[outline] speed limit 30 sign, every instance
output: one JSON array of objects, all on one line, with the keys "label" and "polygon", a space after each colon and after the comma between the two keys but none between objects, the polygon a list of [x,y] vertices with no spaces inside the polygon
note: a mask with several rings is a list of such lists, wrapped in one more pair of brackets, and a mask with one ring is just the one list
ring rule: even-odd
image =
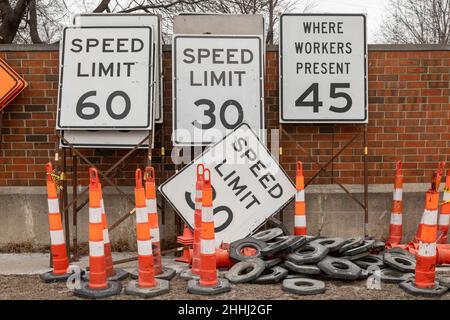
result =
[{"label": "speed limit 30 sign", "polygon": [[331,123],[341,122],[358,123],[364,123],[368,122],[367,101],[367,53],[366,30],[366,16],[362,14],[285,14],[281,16],[280,37],[280,122]]},{"label": "speed limit 30 sign", "polygon": [[74,130],[97,129],[105,130],[115,128],[133,130],[144,130],[152,128],[153,105],[151,85],[152,77],[152,27],[140,26],[127,27],[123,26],[112,26],[104,27],[90,26],[88,27],[68,27],[64,29],[62,54],[58,113],[57,118],[57,129],[70,129]]},{"label": "speed limit 30 sign", "polygon": [[263,77],[263,42],[261,36],[221,35],[173,35],[173,124],[174,130],[173,141],[176,146],[207,145],[218,141],[231,131],[244,122],[251,126],[264,142]]}]

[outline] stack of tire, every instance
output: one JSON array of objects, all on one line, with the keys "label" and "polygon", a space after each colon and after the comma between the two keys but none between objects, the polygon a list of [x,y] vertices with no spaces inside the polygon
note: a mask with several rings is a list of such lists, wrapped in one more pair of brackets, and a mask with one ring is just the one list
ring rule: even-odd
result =
[{"label": "stack of tire", "polygon": [[339,238],[319,238],[311,236],[302,236],[284,235],[280,228],[274,228],[259,232],[250,237],[230,243],[230,257],[235,264],[231,268],[225,276],[231,283],[244,283],[267,284],[282,283],[282,289],[288,292],[303,295],[321,294],[326,291],[326,280],[339,280],[352,281],[365,279],[374,274],[380,281],[388,283],[399,283],[407,280],[414,276],[415,264],[415,256],[402,249],[385,250],[385,242],[360,238],[343,239]]}]

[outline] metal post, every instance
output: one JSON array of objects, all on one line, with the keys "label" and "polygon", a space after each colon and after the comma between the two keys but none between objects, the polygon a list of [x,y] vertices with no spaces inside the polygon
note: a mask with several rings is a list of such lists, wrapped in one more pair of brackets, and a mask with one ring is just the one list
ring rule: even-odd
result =
[{"label": "metal post", "polygon": [[62,205],[64,209],[63,215],[64,217],[65,239],[66,244],[67,256],[70,261],[70,255],[71,249],[70,251],[71,243],[70,234],[70,230],[69,211],[66,205],[67,205],[68,200],[67,183],[66,175],[67,169],[67,158],[66,151],[67,151],[64,147],[62,150],[63,161],[62,180],[62,191],[61,189],[62,197]]},{"label": "metal post", "polygon": [[[279,157],[278,161],[281,165],[282,161],[283,150],[282,143],[282,131],[283,129],[282,124],[283,123],[279,122]],[[284,222],[284,209],[281,209],[279,213],[279,219],[283,225]]]},{"label": "metal post", "polygon": [[72,204],[73,234],[73,261],[78,261],[78,243],[77,222],[78,224],[77,218],[78,214],[77,205],[77,197],[78,179],[77,174],[78,160],[77,155],[73,153],[72,156],[72,196],[73,200],[74,200]]},{"label": "metal post", "polygon": [[368,202],[368,142],[368,136],[367,138],[368,132],[368,125],[364,123],[364,156],[363,154],[364,160],[364,209],[365,213],[364,220],[364,235],[366,238],[369,237],[368,222],[369,224]]}]

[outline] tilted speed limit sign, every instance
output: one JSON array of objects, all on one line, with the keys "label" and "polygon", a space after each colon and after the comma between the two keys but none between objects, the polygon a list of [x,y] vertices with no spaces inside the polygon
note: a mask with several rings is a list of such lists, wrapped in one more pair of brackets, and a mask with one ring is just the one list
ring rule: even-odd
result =
[{"label": "tilted speed limit sign", "polygon": [[260,138],[264,140],[263,79],[263,42],[261,36],[219,35],[173,35],[173,124],[174,128],[173,143],[178,146],[205,145],[218,141],[229,132],[244,122],[248,123],[257,133]]},{"label": "tilted speed limit sign", "polygon": [[207,149],[203,154],[161,185],[159,189],[164,196],[171,204],[182,218],[190,227],[194,227],[194,205],[196,174],[197,164],[201,163],[211,171],[211,181],[213,188],[213,201],[215,225],[215,237],[217,246],[222,242],[228,243],[246,237],[264,223],[268,218],[282,209],[295,193],[295,189],[290,179],[248,125],[244,123],[237,128],[223,139]]},{"label": "tilted speed limit sign", "polygon": [[57,129],[71,129],[75,130],[94,129],[101,129],[105,130],[115,128],[120,129],[139,130],[152,129],[153,104],[151,87],[152,75],[151,67],[152,59],[152,27],[110,27],[68,27],[64,29],[61,69],[61,78],[59,102],[57,121]]},{"label": "tilted speed limit sign", "polygon": [[367,101],[367,54],[366,31],[366,16],[361,14],[286,14],[281,16],[280,59],[280,122],[331,123],[341,122],[356,123],[364,123],[368,122]]}]

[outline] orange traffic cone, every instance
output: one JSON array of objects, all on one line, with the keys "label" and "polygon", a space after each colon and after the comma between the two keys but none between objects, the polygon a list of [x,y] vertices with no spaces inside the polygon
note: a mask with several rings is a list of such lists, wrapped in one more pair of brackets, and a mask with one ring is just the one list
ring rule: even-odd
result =
[{"label": "orange traffic cone", "polygon": [[103,236],[105,259],[105,263],[106,273],[108,280],[115,281],[119,281],[124,279],[128,277],[128,272],[123,269],[119,268],[114,268],[112,259],[111,246],[109,235],[108,225],[106,212],[104,202],[101,184],[99,184],[100,194],[100,198],[102,213]]},{"label": "orange traffic cone", "polygon": [[142,173],[140,169],[137,169],[135,174],[136,182],[135,194],[136,214],[136,222],[138,257],[138,281],[130,281],[125,290],[126,294],[148,298],[167,293],[169,292],[169,281],[155,278],[154,271],[154,259],[152,249],[152,242],[150,233],[149,218],[146,202],[145,191],[142,184]]},{"label": "orange traffic cone", "polygon": [[447,244],[447,236],[449,228],[450,218],[450,170],[447,171],[445,186],[443,192],[443,201],[440,212],[438,224],[438,238],[437,243],[442,244]]},{"label": "orange traffic cone", "polygon": [[185,280],[195,279],[199,279],[200,271],[200,239],[202,222],[201,218],[202,202],[203,174],[204,168],[203,164],[197,164],[197,175],[195,187],[195,198],[194,221],[194,235],[193,246],[191,258],[191,263],[192,265],[190,270],[184,270],[180,275],[181,278]]},{"label": "orange traffic cone", "polygon": [[[418,238],[419,242],[419,247],[416,256],[415,278],[404,282],[399,285],[406,291],[414,295],[435,296],[443,295],[447,290],[447,288],[439,285],[435,280],[436,254],[437,225],[438,215],[438,210],[439,194],[436,188],[436,184],[433,183],[432,187],[426,194],[426,204],[421,223],[422,225]],[[434,181],[438,181],[439,172],[438,175],[434,177]]]},{"label": "orange traffic cone", "polygon": [[402,235],[402,218],[403,208],[402,193],[403,185],[402,166],[402,162],[398,161],[396,165],[396,172],[394,185],[393,200],[392,205],[390,225],[389,232],[389,238],[387,242],[392,245],[395,245],[401,243]]},{"label": "orange traffic cone", "polygon": [[162,266],[162,261],[160,239],[160,234],[158,218],[157,205],[156,191],[155,172],[153,167],[147,166],[145,173],[145,186],[146,204],[148,215],[149,222],[150,232],[152,239],[152,247],[153,249],[155,276],[160,279],[170,280],[176,275],[176,271],[174,269]]},{"label": "orange traffic cone", "polygon": [[48,282],[66,281],[71,274],[68,270],[69,265],[66,248],[64,232],[63,230],[56,185],[52,178],[52,171],[53,171],[51,163],[46,164],[48,202],[48,208],[49,212],[48,217],[49,222],[50,236],[53,270],[40,275],[40,278],[45,282],[50,283]]},{"label": "orange traffic cone", "polygon": [[195,200],[194,223],[195,224],[194,231],[193,256],[192,259],[192,273],[196,275],[200,275],[200,244],[201,234],[202,218],[201,214],[202,210],[202,199],[203,179],[204,167],[202,163],[197,166],[197,176],[196,187]]},{"label": "orange traffic cone", "polygon": [[306,220],[305,196],[304,187],[304,179],[302,166],[302,162],[298,161],[297,163],[296,182],[295,210],[294,233],[296,235],[307,235]]},{"label": "orange traffic cone", "polygon": [[122,287],[121,282],[111,281],[107,281],[105,256],[103,236],[102,211],[101,204],[101,192],[97,169],[91,167],[89,171],[90,176],[89,195],[89,266],[90,270],[89,275],[89,281],[83,281],[80,288],[74,290],[74,295],[85,298],[103,298],[120,294]]},{"label": "orange traffic cone", "polygon": [[209,295],[218,294],[230,291],[230,285],[227,279],[217,278],[216,257],[216,248],[215,241],[214,220],[212,196],[213,194],[211,183],[211,177],[209,169],[205,169],[204,172],[202,196],[202,224],[200,246],[200,279],[195,279],[189,280],[187,289],[188,293]]},{"label": "orange traffic cone", "polygon": [[190,228],[186,225],[185,224],[183,232],[183,235],[177,237],[177,242],[183,245],[184,246],[183,255],[175,259],[175,261],[186,263],[190,263],[191,259],[190,252],[190,248],[189,247],[193,245],[194,239],[193,234]]},{"label": "orange traffic cone", "polygon": [[[441,162],[438,164],[438,168],[437,172],[434,172],[433,175],[432,187],[431,188],[432,190],[436,190],[438,192],[440,185],[445,165],[445,162]],[[413,242],[417,243],[420,239],[420,235],[422,232],[423,223],[421,219],[414,239]],[[422,218],[423,220],[423,215]]]}]

